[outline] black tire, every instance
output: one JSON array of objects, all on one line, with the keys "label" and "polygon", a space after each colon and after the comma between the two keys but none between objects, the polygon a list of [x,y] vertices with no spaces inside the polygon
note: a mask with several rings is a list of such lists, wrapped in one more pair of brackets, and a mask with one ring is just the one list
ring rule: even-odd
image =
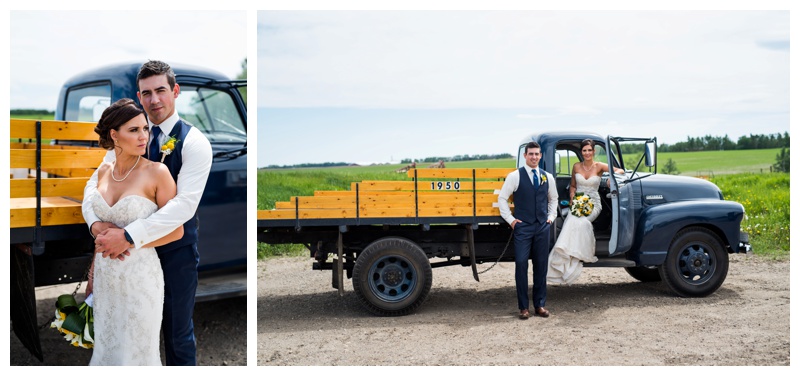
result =
[{"label": "black tire", "polygon": [[357,258],[353,270],[353,287],[363,306],[372,313],[383,316],[399,316],[411,313],[423,304],[429,293],[432,281],[432,272],[430,263],[424,251],[415,243],[406,239],[397,237],[388,237],[377,240],[366,247]]},{"label": "black tire", "polygon": [[658,268],[662,279],[670,289],[680,296],[687,297],[703,297],[715,292],[722,284],[726,277],[728,269],[728,255],[722,242],[716,234],[706,228],[694,227],[681,230],[673,240],[664,263]]},{"label": "black tire", "polygon": [[662,280],[660,274],[659,269],[654,267],[648,267],[641,266],[637,267],[626,267],[624,268],[628,274],[637,280],[643,282],[657,282]]}]

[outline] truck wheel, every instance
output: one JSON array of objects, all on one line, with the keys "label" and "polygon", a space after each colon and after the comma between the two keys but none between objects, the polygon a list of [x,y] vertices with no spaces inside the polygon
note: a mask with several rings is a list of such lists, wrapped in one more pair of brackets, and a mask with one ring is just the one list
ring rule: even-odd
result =
[{"label": "truck wheel", "polygon": [[650,267],[638,266],[640,267],[626,267],[624,268],[628,274],[637,280],[643,282],[656,282],[661,281],[660,273],[658,268]]},{"label": "truck wheel", "polygon": [[684,297],[700,297],[709,295],[718,289],[722,284],[726,277],[728,269],[728,255],[719,237],[710,230],[703,228],[688,228],[679,232],[673,240],[664,263],[659,268],[660,276],[667,286],[677,294]]},{"label": "truck wheel", "polygon": [[432,278],[431,266],[425,253],[417,244],[406,239],[397,237],[388,237],[377,240],[366,247],[357,258],[353,270],[353,287],[362,304],[374,314],[386,316],[397,316],[409,314],[423,304],[430,290]]}]

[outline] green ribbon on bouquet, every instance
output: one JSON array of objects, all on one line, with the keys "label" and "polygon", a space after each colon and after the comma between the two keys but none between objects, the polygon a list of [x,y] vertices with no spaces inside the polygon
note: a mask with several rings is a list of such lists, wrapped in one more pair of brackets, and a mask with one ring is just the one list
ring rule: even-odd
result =
[{"label": "green ribbon on bouquet", "polygon": [[59,330],[72,345],[78,347],[93,348],[94,328],[93,308],[86,301],[79,305],[72,294],[66,294],[58,297],[56,303],[55,321],[50,326]]}]

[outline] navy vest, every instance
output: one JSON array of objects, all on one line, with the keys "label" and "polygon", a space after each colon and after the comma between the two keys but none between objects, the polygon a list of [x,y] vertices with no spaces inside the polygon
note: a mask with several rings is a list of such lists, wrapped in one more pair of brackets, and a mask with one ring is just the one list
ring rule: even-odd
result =
[{"label": "navy vest", "polygon": [[517,219],[530,224],[538,223],[543,224],[547,221],[549,183],[541,181],[547,174],[539,167],[540,184],[538,189],[533,186],[533,184],[524,167],[519,167],[519,184],[517,189],[514,193],[513,201],[515,206],[514,215]]},{"label": "navy vest", "polygon": [[[169,136],[178,140],[173,151],[166,156],[163,163],[167,166],[173,178],[177,184],[177,177],[182,165],[182,150],[183,142],[192,127],[190,123],[179,120],[174,126]],[[198,235],[199,219],[196,211],[193,216],[183,225],[184,229],[184,234],[182,238],[178,240],[160,247],[155,247],[159,253],[168,251],[191,244],[196,243],[198,239]],[[161,162],[161,152],[158,155],[150,156],[152,161]]]}]

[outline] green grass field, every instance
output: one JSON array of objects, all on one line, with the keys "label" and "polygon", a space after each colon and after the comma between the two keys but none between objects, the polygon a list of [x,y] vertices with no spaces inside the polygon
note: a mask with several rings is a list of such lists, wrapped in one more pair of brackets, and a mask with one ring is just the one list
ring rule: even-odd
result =
[{"label": "green grass field", "polygon": [[[741,228],[751,234],[751,240],[755,253],[774,259],[789,259],[789,173],[767,173],[780,149],[712,152],[658,153],[659,165],[664,164],[667,158],[674,158],[682,175],[694,176],[703,175],[719,186],[727,200],[737,201],[745,207],[747,217]],[[258,191],[258,210],[273,209],[275,201],[287,201],[292,195],[313,195],[315,190],[348,190],[351,182],[367,180],[408,180],[406,174],[393,172],[404,165],[391,165],[296,169],[273,169],[259,170],[257,177]],[[447,168],[513,168],[515,163],[512,159],[486,161],[471,161],[447,163]],[[307,252],[302,246],[270,246],[259,244],[259,258],[284,254],[303,255]]]},{"label": "green grass field", "polygon": [[53,120],[54,118],[54,114],[47,114],[49,115],[34,113],[18,113],[16,114],[12,114],[11,113],[10,118],[15,119],[23,119],[44,120]]}]

